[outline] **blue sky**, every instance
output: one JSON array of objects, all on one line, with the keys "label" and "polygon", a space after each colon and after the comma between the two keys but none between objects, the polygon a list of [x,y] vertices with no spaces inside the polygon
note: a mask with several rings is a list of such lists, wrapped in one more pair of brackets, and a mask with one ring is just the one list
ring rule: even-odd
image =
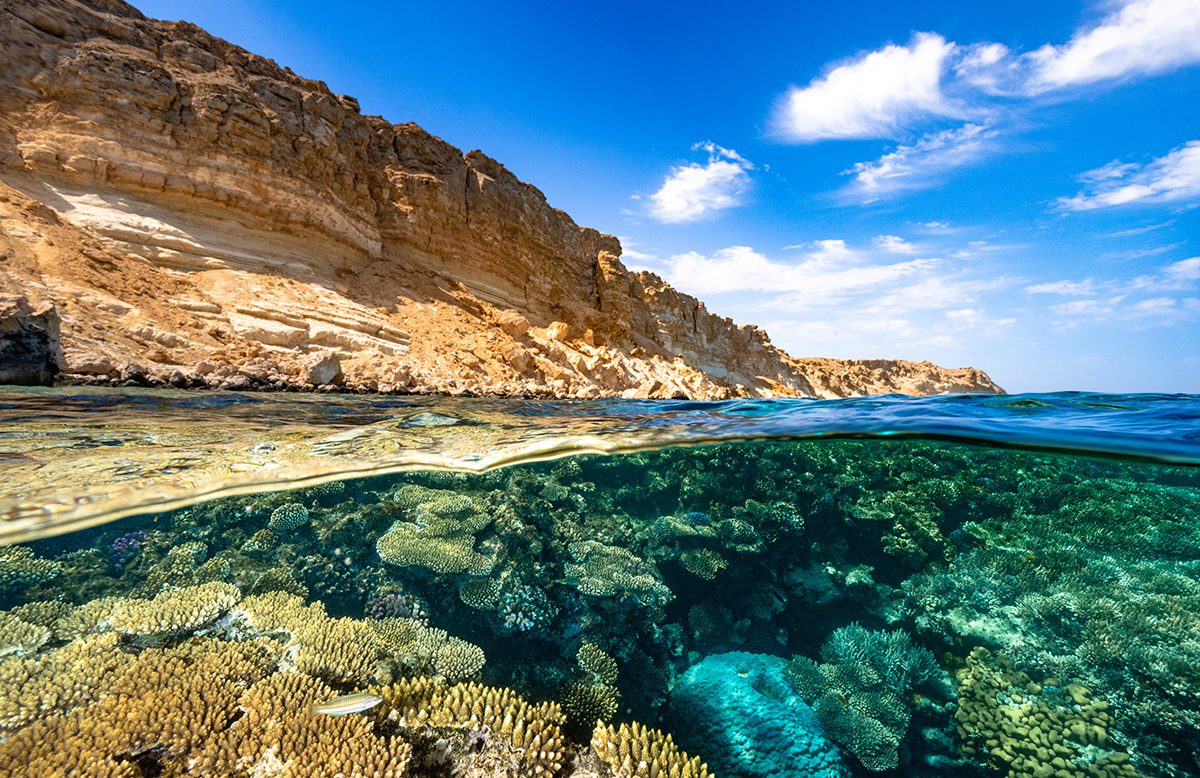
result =
[{"label": "blue sky", "polygon": [[364,110],[397,122],[414,121],[464,150],[483,148],[583,224],[621,236],[628,266],[653,270],[736,321],[762,325],[775,343],[797,356],[894,357],[982,367],[1010,391],[1091,390],[1200,392],[1200,0],[940,2],[743,3],[362,2],[346,5],[304,0],[140,0],[138,7],[153,18],[185,19],[360,100]]}]

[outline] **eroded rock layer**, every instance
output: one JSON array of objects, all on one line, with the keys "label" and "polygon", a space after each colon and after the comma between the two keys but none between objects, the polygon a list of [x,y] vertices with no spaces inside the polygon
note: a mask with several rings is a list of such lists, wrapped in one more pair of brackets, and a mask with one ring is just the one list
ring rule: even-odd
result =
[{"label": "eroded rock layer", "polygon": [[652,274],[625,270],[617,239],[580,226],[480,150],[464,154],[419,127],[362,115],[352,99],[184,23],[152,21],[119,0],[15,0],[0,5],[0,292],[10,310],[52,310],[59,326],[61,370],[75,376],[233,388],[341,386],[374,391],[428,391],[576,396],[682,396],[708,399],[748,395],[840,396],[858,394],[999,391],[982,371],[908,362],[794,359],[771,345],[764,332],[709,313],[700,301],[678,292]]}]

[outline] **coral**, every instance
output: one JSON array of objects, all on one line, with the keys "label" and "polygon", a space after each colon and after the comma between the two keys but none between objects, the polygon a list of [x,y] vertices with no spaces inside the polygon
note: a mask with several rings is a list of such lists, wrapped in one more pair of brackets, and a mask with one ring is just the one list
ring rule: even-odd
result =
[{"label": "coral", "polygon": [[46,627],[24,621],[9,613],[0,613],[0,657],[10,654],[25,655],[36,653],[38,649],[50,640],[52,632]]},{"label": "coral", "polygon": [[7,657],[0,661],[0,730],[19,728],[39,718],[66,712],[95,699],[110,687],[114,679],[132,660],[132,656],[117,649],[118,635],[111,634],[88,636],[73,641],[59,649],[37,657]]},{"label": "coral", "polygon": [[52,580],[62,574],[62,567],[58,564],[35,556],[32,550],[24,546],[0,547],[0,594],[9,591],[16,591]]},{"label": "coral", "polygon": [[500,597],[499,608],[500,623],[505,630],[524,632],[547,626],[558,616],[558,608],[548,598],[542,590],[531,586],[518,585],[506,592]]},{"label": "coral", "polygon": [[375,633],[376,638],[385,649],[395,655],[411,670],[431,671],[451,681],[463,680],[476,674],[485,665],[486,657],[481,648],[464,640],[449,636],[446,631],[426,626],[423,622],[415,619],[388,618],[368,622]]},{"label": "coral", "polygon": [[795,657],[784,670],[784,677],[800,696],[811,705],[828,735],[852,753],[869,770],[878,771],[896,768],[899,762],[898,750],[911,721],[912,711],[905,701],[916,688],[941,679],[942,674],[931,651],[913,645],[908,635],[901,631],[873,632],[855,624],[835,631],[821,648],[823,663],[818,664],[803,656]]},{"label": "coral", "polygon": [[1095,698],[1089,689],[1078,684],[1035,683],[1027,673],[1016,670],[1008,659],[994,656],[984,648],[975,648],[954,673],[959,695],[959,708],[955,716],[966,753],[991,768],[1017,778],[1051,775],[1114,777],[1139,775],[1126,754],[1108,735],[1113,722],[1107,701]]},{"label": "coral", "polygon": [[671,694],[670,703],[674,733],[683,747],[705,759],[716,775],[765,776],[793,776],[798,774],[820,778],[849,775],[835,747],[828,741],[815,714],[803,700],[793,692],[783,675],[785,661],[777,657],[739,652],[709,656],[683,673]]},{"label": "coral", "polygon": [[294,627],[291,644],[295,647],[295,667],[299,672],[341,683],[368,680],[374,672],[379,649],[374,630],[367,623],[347,618],[334,619],[314,614]]},{"label": "coral", "polygon": [[679,562],[686,570],[703,579],[711,581],[716,578],[717,574],[728,566],[727,561],[718,553],[709,549],[691,549],[683,552],[679,558]]},{"label": "coral", "polygon": [[461,639],[450,637],[437,649],[432,658],[432,664],[435,672],[451,681],[457,681],[471,677],[481,670],[487,660],[484,651],[476,645]]},{"label": "coral", "polygon": [[646,604],[665,605],[674,596],[660,579],[654,567],[624,548],[605,545],[596,541],[576,541],[568,544],[568,549],[575,562],[566,564],[564,570],[566,577],[584,594],[600,597],[606,597],[626,593],[645,598]]},{"label": "coral", "polygon": [[334,772],[347,778],[401,778],[407,775],[412,748],[404,739],[377,734],[371,717],[361,716],[332,717],[310,714],[311,705],[336,697],[338,692],[319,680],[295,673],[278,673],[255,683],[240,697],[239,706],[246,714],[219,733],[193,757],[192,770],[200,775],[277,775],[289,778],[317,778]]},{"label": "coral", "polygon": [[139,599],[122,600],[114,605],[107,620],[113,629],[123,634],[144,635],[178,634],[193,631],[212,622],[235,605],[241,597],[237,587],[219,582],[213,582],[197,586],[165,591],[151,600]]},{"label": "coral", "polygon": [[593,727],[597,721],[609,721],[618,710],[619,694],[615,686],[598,683],[569,683],[562,697],[562,707],[568,719],[574,727]]},{"label": "coral", "polygon": [[369,601],[366,606],[366,612],[372,619],[401,618],[411,618],[422,619],[426,614],[423,605],[416,596],[402,592],[391,591],[378,594]]},{"label": "coral", "polygon": [[486,727],[494,737],[502,738],[509,744],[530,775],[548,778],[562,770],[567,758],[567,743],[560,729],[565,720],[560,707],[555,703],[530,704],[511,689],[484,686],[476,683],[454,685],[435,695],[428,705],[428,715],[424,718],[431,727],[465,729]]},{"label": "coral", "polygon": [[310,517],[308,509],[300,503],[288,503],[276,508],[270,515],[267,528],[278,535],[286,535],[307,524]]},{"label": "coral", "polygon": [[242,549],[245,553],[252,554],[265,554],[271,552],[279,544],[280,538],[278,534],[270,529],[264,528],[257,531],[242,545]]},{"label": "coral", "polygon": [[581,669],[597,682],[607,684],[612,684],[616,682],[618,675],[618,665],[616,660],[593,643],[585,642],[580,647],[576,654],[577,661]]},{"label": "coral", "polygon": [[424,567],[442,575],[465,572],[474,576],[484,575],[492,570],[495,562],[474,549],[474,536],[467,533],[438,534],[432,526],[422,529],[416,525],[397,521],[389,531],[379,538],[376,545],[377,553],[383,561],[400,567],[417,566]]},{"label": "coral", "polygon": [[595,728],[591,743],[592,750],[608,770],[607,774],[613,778],[713,778],[706,765],[702,763],[699,757],[691,757],[676,746],[671,737],[656,729],[649,729],[636,722],[617,727],[600,725]]},{"label": "coral", "polygon": [[138,530],[125,533],[114,539],[110,545],[108,555],[114,566],[119,567],[127,563],[136,556],[147,536],[145,531]]},{"label": "coral", "polygon": [[459,597],[462,602],[472,608],[484,610],[495,609],[498,605],[501,591],[497,582],[489,578],[478,578],[467,581],[459,589]]}]

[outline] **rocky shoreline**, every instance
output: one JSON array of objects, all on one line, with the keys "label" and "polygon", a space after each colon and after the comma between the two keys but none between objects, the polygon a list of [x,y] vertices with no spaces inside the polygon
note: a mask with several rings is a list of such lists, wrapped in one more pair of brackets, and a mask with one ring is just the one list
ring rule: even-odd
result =
[{"label": "rocky shoreline", "polygon": [[[419,127],[363,115],[355,100],[187,24],[150,20],[121,0],[20,0],[0,6],[0,300],[56,315],[55,366],[69,381],[239,389],[311,389],[328,386],[350,391],[589,398],[606,396],[714,399],[748,396],[834,397],[887,393],[922,394],[1002,391],[980,370],[897,360],[801,359],[775,348],[762,330],[723,318],[653,274],[625,269],[618,239],[578,225],[536,189],[479,150],[465,153]],[[41,369],[24,380],[45,383]]]}]

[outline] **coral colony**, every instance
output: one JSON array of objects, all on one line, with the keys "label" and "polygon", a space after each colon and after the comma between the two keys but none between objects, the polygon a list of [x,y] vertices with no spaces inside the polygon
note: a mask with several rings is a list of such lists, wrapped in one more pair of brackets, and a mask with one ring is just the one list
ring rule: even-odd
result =
[{"label": "coral colony", "polygon": [[725,445],[521,466],[482,475],[418,473],[207,503],[148,520],[128,520],[51,542],[1,549],[0,773],[140,776],[152,773],[321,775],[319,765],[344,764],[347,774],[420,775],[471,769],[487,775],[859,776],[898,770],[931,775],[1096,776],[1173,775],[1199,751],[1200,687],[1194,644],[1173,637],[1200,633],[1200,588],[1193,574],[1200,537],[1188,522],[1200,512],[1196,471],[930,444],[846,441]]}]

